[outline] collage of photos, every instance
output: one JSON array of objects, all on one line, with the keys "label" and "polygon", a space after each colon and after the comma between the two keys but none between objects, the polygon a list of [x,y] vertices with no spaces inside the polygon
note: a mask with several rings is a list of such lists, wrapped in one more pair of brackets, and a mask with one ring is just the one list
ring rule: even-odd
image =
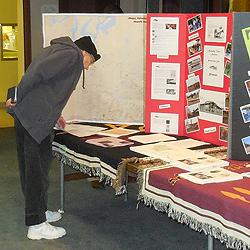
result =
[{"label": "collage of photos", "polygon": [[201,85],[199,76],[192,76],[186,80],[186,85],[187,89],[186,96],[187,103],[186,110],[186,118],[185,122],[186,132],[189,133],[197,131],[200,129],[199,126],[198,118],[200,114],[199,111],[200,97],[200,93]]},{"label": "collage of photos", "polygon": [[[187,55],[188,53],[187,65],[189,77],[186,81],[186,105],[185,109],[186,113],[185,127],[188,134],[200,130],[199,123],[200,119],[220,124],[215,130],[205,128],[206,131],[210,131],[217,132],[220,141],[228,142],[228,136],[229,103],[229,94],[224,92],[204,90],[201,86],[206,85],[206,90],[211,87],[224,88],[224,80],[231,77],[231,42],[227,42],[227,17],[205,17],[204,27],[203,27],[201,15],[195,15],[195,16],[187,20],[187,24],[189,35],[187,45]],[[250,79],[249,82],[245,83],[250,97]],[[201,34],[203,28],[205,35],[204,44],[201,38]],[[216,43],[216,46],[206,45],[207,42]],[[199,70],[203,69],[202,77]],[[244,115],[246,118],[246,109]],[[202,82],[199,80],[201,76]]]},{"label": "collage of photos", "polygon": [[[151,42],[147,56],[149,57],[149,81],[150,84],[147,92],[150,97],[146,104],[146,112],[150,112],[149,121],[148,125],[150,132],[158,132],[172,134],[178,134],[200,139],[218,145],[222,145],[226,146],[228,139],[229,109],[229,85],[231,74],[231,62],[232,38],[230,26],[231,20],[231,16],[227,14],[193,14],[170,16],[151,17],[149,26]],[[177,55],[172,53],[165,53],[166,57],[160,57],[162,51],[161,45],[172,45],[176,52],[177,47],[174,43],[178,40],[180,48]],[[175,32],[185,23],[186,29],[185,34]],[[167,35],[173,38],[171,43],[166,43],[165,40]],[[246,85],[250,98],[250,79]],[[156,41],[160,36],[161,40],[156,47]]]},{"label": "collage of photos", "polygon": [[225,64],[224,75],[229,78],[231,77],[231,43],[227,43],[226,45],[225,52],[225,56],[226,60]]},{"label": "collage of photos", "polygon": [[[240,107],[240,109],[241,115],[244,123],[246,123],[246,124],[250,122],[250,104],[247,104]],[[250,154],[250,136],[246,136],[248,137],[241,138],[242,144],[244,148],[245,152],[247,155]],[[247,91],[247,95],[250,99],[250,79],[249,79],[244,82],[245,88],[246,93]]]}]

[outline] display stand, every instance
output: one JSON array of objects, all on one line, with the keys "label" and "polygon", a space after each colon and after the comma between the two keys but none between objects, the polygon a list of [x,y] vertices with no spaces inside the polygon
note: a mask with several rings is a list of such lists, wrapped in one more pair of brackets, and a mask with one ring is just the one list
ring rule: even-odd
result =
[{"label": "display stand", "polygon": [[233,34],[232,64],[232,80],[231,85],[230,108],[231,112],[230,113],[229,136],[228,151],[228,158],[236,160],[243,160],[250,161],[250,130],[249,126],[250,118],[250,51],[249,39],[250,25],[249,23],[250,13],[234,13]]},{"label": "display stand", "polygon": [[146,81],[146,113],[145,118],[146,132],[158,132],[185,136],[223,146],[227,146],[228,128],[229,98],[229,89],[231,64],[232,14],[148,14],[147,19],[147,39],[146,66],[147,70]]}]

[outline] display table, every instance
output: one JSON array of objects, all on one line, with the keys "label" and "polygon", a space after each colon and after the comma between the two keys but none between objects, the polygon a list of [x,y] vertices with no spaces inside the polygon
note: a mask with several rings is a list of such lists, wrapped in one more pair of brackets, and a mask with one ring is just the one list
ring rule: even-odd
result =
[{"label": "display table", "polygon": [[[144,156],[130,150],[128,146],[117,147],[113,148],[96,146],[85,142],[87,141],[85,140],[103,137],[99,135],[95,135],[83,137],[79,137],[60,131],[55,131],[55,136],[52,147],[53,155],[60,161],[61,169],[61,211],[64,211],[64,167],[68,166],[74,169],[90,176],[98,176],[105,185],[113,185],[117,195],[126,193],[125,181],[124,178],[125,171],[121,171],[122,173],[118,173],[117,169],[124,170],[121,164],[123,159],[144,157]],[[83,125],[88,125],[102,127],[109,129],[122,126],[124,128],[138,130],[137,135],[144,134],[144,126],[136,125],[121,125],[98,123],[94,123],[84,122]],[[128,136],[122,136],[118,138],[127,140]],[[140,143],[134,142],[133,146],[136,145],[141,145]]]},{"label": "display table", "polygon": [[[90,176],[97,176],[107,185],[112,185],[115,189],[117,194],[126,194],[127,177],[129,172],[138,177],[140,188],[138,199],[148,205],[154,206],[157,210],[166,212],[171,217],[187,224],[192,228],[198,231],[203,231],[210,236],[208,243],[212,246],[212,240],[211,236],[218,238],[229,246],[239,246],[238,250],[243,246],[249,245],[249,232],[250,224],[248,218],[249,204],[239,200],[222,198],[219,192],[221,185],[227,190],[231,187],[231,183],[217,184],[214,188],[212,184],[202,186],[193,184],[187,181],[175,177],[180,173],[185,171],[175,168],[156,167],[163,164],[158,160],[152,162],[145,160],[145,156],[132,151],[126,146],[114,148],[106,147],[99,147],[85,142],[89,139],[102,137],[99,135],[94,135],[80,138],[60,131],[56,131],[53,146],[53,155],[60,161],[61,169],[61,209],[62,213],[64,209],[64,167],[68,166],[74,169]],[[142,126],[130,125],[125,128],[140,130],[134,135],[144,134]],[[102,126],[108,129],[118,125],[110,124],[82,123],[89,125]],[[245,184],[243,185],[247,190],[247,184],[250,188],[250,181],[244,179]],[[246,168],[240,167],[236,164],[237,171],[245,171]],[[128,139],[129,136],[123,136],[122,139]],[[133,145],[142,145],[135,141]],[[231,222],[230,217],[236,218]],[[178,137],[179,141],[185,137]],[[221,150],[223,156],[226,152]],[[240,213],[239,220],[236,216]],[[224,213],[227,215],[224,220]]]},{"label": "display table", "polygon": [[[202,185],[196,184],[184,179],[179,178],[177,175],[186,171],[175,167],[158,167],[153,169],[147,169],[140,171],[139,176],[140,192],[139,190],[138,200],[148,206],[152,206],[157,210],[165,213],[170,217],[179,222],[187,225],[194,230],[201,232],[203,231],[206,235],[212,236],[223,242],[229,247],[235,249],[250,249],[250,178],[244,178],[240,180],[221,183],[215,183]],[[241,162],[231,161],[227,169],[237,173],[250,172],[247,162]]]}]

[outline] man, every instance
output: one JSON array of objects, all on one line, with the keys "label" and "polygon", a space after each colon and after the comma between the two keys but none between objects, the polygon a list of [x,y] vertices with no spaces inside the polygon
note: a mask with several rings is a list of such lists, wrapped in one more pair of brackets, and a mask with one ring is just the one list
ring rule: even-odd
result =
[{"label": "man", "polygon": [[98,54],[94,44],[89,36],[85,36],[73,42],[69,37],[63,37],[52,40],[49,46],[43,49],[42,53],[33,61],[22,78],[17,88],[16,94],[17,98],[15,104],[8,98],[6,105],[14,115],[15,123],[17,147],[17,151],[20,174],[21,184],[25,199],[25,222],[28,227],[28,232],[27,237],[30,239],[55,239],[63,236],[67,233],[64,228],[52,226],[48,223],[61,219],[61,214],[57,212],[47,211],[48,172],[52,157],[53,126],[57,123],[64,129],[65,124],[65,120],[61,117],[61,113],[69,98],[76,86],[82,72],[95,62],[102,57]]}]

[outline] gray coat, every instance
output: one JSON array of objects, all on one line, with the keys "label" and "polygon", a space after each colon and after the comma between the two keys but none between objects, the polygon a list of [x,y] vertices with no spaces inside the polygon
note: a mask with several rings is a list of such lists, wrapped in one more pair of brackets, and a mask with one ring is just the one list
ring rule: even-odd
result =
[{"label": "gray coat", "polygon": [[34,59],[19,83],[17,93],[17,103],[13,110],[17,119],[21,122],[23,126],[34,139],[39,143],[48,135],[50,134],[70,96],[75,88],[78,81],[83,70],[83,57],[81,51],[69,37],[61,37],[51,41],[51,46],[44,48],[42,53],[38,57]]}]

